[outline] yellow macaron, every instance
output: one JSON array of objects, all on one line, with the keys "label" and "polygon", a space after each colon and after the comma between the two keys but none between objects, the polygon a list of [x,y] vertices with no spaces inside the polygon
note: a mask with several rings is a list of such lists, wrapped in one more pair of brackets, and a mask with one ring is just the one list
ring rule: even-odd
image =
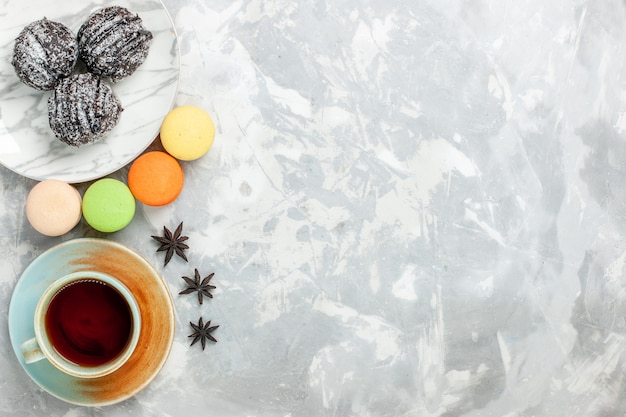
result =
[{"label": "yellow macaron", "polygon": [[215,135],[215,128],[211,117],[203,110],[195,106],[186,105],[177,107],[167,114],[162,123],[160,131],[160,137],[162,145],[167,152],[174,157],[180,160],[189,161],[197,159],[207,153],[213,143]]}]

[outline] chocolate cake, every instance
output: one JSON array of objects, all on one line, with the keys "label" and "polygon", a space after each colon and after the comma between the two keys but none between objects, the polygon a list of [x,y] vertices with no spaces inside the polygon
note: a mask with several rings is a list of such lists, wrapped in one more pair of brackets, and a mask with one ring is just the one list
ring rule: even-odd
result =
[{"label": "chocolate cake", "polygon": [[86,65],[89,71],[103,77],[109,78],[113,81],[117,81],[132,74],[146,59],[153,36],[143,25],[141,18],[124,7],[116,6],[111,6],[99,10],[90,15],[80,28],[77,37],[80,57]]},{"label": "chocolate cake", "polygon": [[117,125],[123,108],[120,101],[113,91],[110,85],[100,78],[90,73],[76,74],[64,79],[56,86],[48,100],[48,115],[50,127],[58,139],[69,145],[78,147],[82,145],[96,142]]},{"label": "chocolate cake", "polygon": [[12,63],[17,75],[23,83],[38,90],[44,91],[53,89],[61,79],[70,75],[76,63],[78,55],[78,45],[74,35],[67,27],[60,23],[43,19],[28,24],[15,39]]}]

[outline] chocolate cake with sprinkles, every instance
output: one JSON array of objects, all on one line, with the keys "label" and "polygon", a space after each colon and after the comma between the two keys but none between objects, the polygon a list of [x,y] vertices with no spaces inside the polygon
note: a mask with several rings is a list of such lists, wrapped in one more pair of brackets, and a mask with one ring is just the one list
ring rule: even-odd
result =
[{"label": "chocolate cake with sprinkles", "polygon": [[151,41],[153,37],[151,32],[144,27],[142,20],[139,16],[120,6],[111,6],[100,9],[89,16],[80,28],[77,37],[80,57],[84,62],[90,72],[110,79],[115,82],[132,74],[145,60],[148,54]]},{"label": "chocolate cake with sprinkles", "polygon": [[70,75],[74,69],[78,56],[78,44],[72,31],[63,24],[44,18],[26,25],[15,40],[12,60],[12,64],[19,79],[25,84],[38,90],[45,91],[53,89],[61,79]]},{"label": "chocolate cake with sprinkles", "polygon": [[97,76],[90,73],[76,74],[64,79],[56,86],[48,100],[48,115],[50,127],[58,139],[69,145],[77,147],[82,145],[96,142],[117,125],[123,108],[120,101],[108,83]]}]

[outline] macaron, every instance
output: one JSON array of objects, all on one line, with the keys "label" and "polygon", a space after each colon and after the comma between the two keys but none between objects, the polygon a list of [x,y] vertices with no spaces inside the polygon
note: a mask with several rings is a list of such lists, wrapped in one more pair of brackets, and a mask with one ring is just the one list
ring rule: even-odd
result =
[{"label": "macaron", "polygon": [[142,203],[151,206],[161,206],[166,205],[174,201],[182,191],[184,183],[184,175],[183,170],[179,162],[169,154],[161,151],[152,151],[143,154],[134,161],[129,170],[128,175],[128,186],[134,197]]},{"label": "macaron", "polygon": [[82,208],[83,215],[87,223],[93,228],[102,232],[115,232],[120,230],[127,226],[134,217],[136,205],[134,197],[126,184],[121,181],[110,178],[105,178],[96,181],[89,186],[83,195]]},{"label": "macaron", "polygon": [[167,152],[174,157],[180,160],[191,161],[199,158],[208,152],[213,143],[215,135],[215,128],[211,117],[203,110],[195,106],[188,105],[175,108],[167,114],[162,123],[160,131],[160,137],[162,145]]},{"label": "macaron", "polygon": [[35,185],[28,194],[26,201],[25,208],[26,216],[32,227],[40,233],[47,236],[60,236],[68,232],[78,224],[81,218],[81,196],[77,189],[65,182],[58,180],[44,180]]}]

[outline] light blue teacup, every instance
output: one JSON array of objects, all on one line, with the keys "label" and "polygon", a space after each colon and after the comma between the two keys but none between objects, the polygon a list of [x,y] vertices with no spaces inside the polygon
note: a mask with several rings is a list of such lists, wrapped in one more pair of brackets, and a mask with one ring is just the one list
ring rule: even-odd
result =
[{"label": "light blue teacup", "polygon": [[[131,356],[137,345],[141,329],[141,316],[139,307],[133,295],[125,285],[114,277],[96,271],[81,271],[68,274],[56,280],[48,287],[40,298],[37,304],[34,317],[34,337],[22,343],[20,347],[26,363],[30,364],[44,359],[66,374],[81,378],[96,378],[110,374],[120,368]],[[130,330],[124,345],[116,356],[103,363],[94,364],[78,363],[60,353],[61,349],[55,347],[46,322],[50,306],[56,296],[73,285],[82,283],[99,284],[112,288],[121,296],[127,308],[124,312],[124,317],[130,316]],[[84,340],[91,331],[97,332],[104,326],[110,326],[104,319],[99,321],[81,317],[80,320],[86,320],[85,330],[81,336]],[[70,300],[66,303],[75,302]]]}]

